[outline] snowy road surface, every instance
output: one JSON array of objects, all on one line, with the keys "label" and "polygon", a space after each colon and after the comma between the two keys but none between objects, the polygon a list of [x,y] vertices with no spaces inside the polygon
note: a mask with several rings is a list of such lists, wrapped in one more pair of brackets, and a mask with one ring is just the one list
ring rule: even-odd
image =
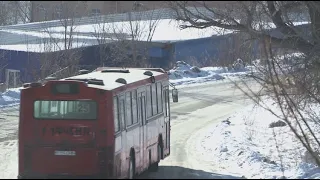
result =
[{"label": "snowy road surface", "polygon": [[198,159],[198,153],[196,150],[196,142],[199,141],[197,133],[214,123],[224,120],[236,111],[251,103],[243,94],[241,91],[236,89],[232,83],[220,82],[213,83],[191,87],[179,88],[180,95],[179,103],[174,103],[171,108],[172,112],[172,118],[171,151],[171,155],[166,159],[160,163],[159,171],[156,173],[146,173],[143,177],[151,179],[156,178],[161,178],[170,179],[175,178],[202,179],[225,178],[242,178],[219,173],[210,165],[210,158],[207,163],[204,159]]},{"label": "snowy road surface", "polygon": [[[196,142],[200,140],[197,136],[197,133],[214,123],[217,123],[227,118],[236,111],[251,103],[243,94],[241,91],[234,87],[234,84],[223,81],[208,83],[195,86],[188,86],[179,88],[179,103],[172,103],[171,110],[172,119],[171,126],[171,155],[166,159],[160,163],[159,171],[155,173],[146,173],[140,177],[147,179],[162,178],[170,179],[175,178],[195,178],[199,179],[226,178],[240,178],[215,172],[215,168],[210,165],[209,160],[200,159],[196,150]],[[1,127],[0,138],[1,153],[0,160],[0,178],[6,178],[15,179],[17,176],[17,144],[18,108],[2,110],[0,114]]]}]

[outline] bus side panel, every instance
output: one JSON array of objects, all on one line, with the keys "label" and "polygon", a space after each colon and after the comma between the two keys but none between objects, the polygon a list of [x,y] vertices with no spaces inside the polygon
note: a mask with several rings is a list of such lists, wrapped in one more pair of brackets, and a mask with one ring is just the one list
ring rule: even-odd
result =
[{"label": "bus side panel", "polygon": [[[122,140],[125,141],[125,147],[124,145],[125,150],[126,162],[128,163],[124,163],[124,171],[127,175],[128,174],[129,164],[129,162],[131,150],[133,150],[134,160],[135,158],[136,173],[139,173],[139,167],[141,159],[139,155],[140,151],[142,150],[140,147],[140,137],[141,130],[140,126],[138,122],[138,115],[137,102],[136,104],[136,108],[132,108],[129,103],[130,99],[128,96],[125,96],[125,124],[125,134],[122,134],[123,136]],[[131,92],[131,94],[136,93],[136,90],[134,89],[126,92]],[[134,98],[130,98],[133,100],[137,100],[137,93]],[[135,111],[136,116],[133,120],[133,111]],[[129,112],[131,108],[131,115],[128,115],[127,111],[129,110]],[[135,122],[132,121],[137,121]]]},{"label": "bus side panel", "polygon": [[[162,112],[151,117],[147,118],[146,116],[148,109],[153,108],[148,105],[147,101],[151,99],[149,98],[146,89],[147,85],[153,85],[151,84],[140,84],[137,93],[138,102],[137,105],[140,109],[141,107],[141,102],[139,97],[144,96],[144,116],[145,114],[144,120],[141,116],[140,118],[142,109],[138,110],[138,125],[134,125],[127,127],[127,107],[126,95],[127,89],[121,89],[126,91],[116,90],[117,96],[119,101],[118,108],[120,109],[121,104],[120,101],[124,104],[123,111],[124,119],[120,119],[121,131],[115,135],[114,164],[114,171],[115,177],[120,178],[127,178],[128,176],[130,153],[131,148],[133,148],[135,152],[136,164],[136,173],[141,173],[147,169],[152,163],[156,163],[158,160],[157,146],[159,142],[159,135],[162,135],[162,142],[168,155],[168,146],[165,145],[169,136],[167,139],[168,124],[165,119],[165,114],[164,95],[162,95],[162,105],[163,109]],[[168,80],[162,81],[163,86],[168,86]],[[149,156],[149,151],[151,151],[151,162]],[[138,94],[144,92],[143,96]],[[119,117],[122,112],[119,111]],[[134,91],[132,88],[130,91]]]},{"label": "bus side panel", "polygon": [[32,167],[31,166],[31,151],[28,147],[32,146],[32,141],[34,133],[33,128],[33,123],[32,118],[27,118],[29,117],[33,117],[33,115],[32,106],[28,105],[24,105],[32,103],[28,97],[32,97],[32,91],[29,89],[23,89],[22,91],[21,89],[20,102],[19,122],[18,143],[19,161],[18,165],[19,169],[19,175],[24,172],[29,170],[27,169]]},{"label": "bus side panel", "polygon": [[164,137],[163,139],[164,147],[164,158],[170,155],[170,134],[171,128],[170,119],[171,121],[170,112],[170,99],[169,86],[167,81],[166,80],[163,84],[163,104],[164,112],[165,124],[165,128],[163,133]]},{"label": "bus side panel", "polygon": [[[149,151],[151,151],[151,160],[147,159],[147,164],[152,164],[158,161],[157,147],[159,142],[159,135],[161,134],[163,126],[164,121],[163,117],[163,113],[159,113],[147,118],[146,127],[147,140],[146,145],[147,143],[147,152],[146,154],[148,158],[149,156]],[[151,111],[152,111],[153,106],[151,102],[151,97],[149,96],[153,96],[152,93],[150,94],[147,89],[147,101],[146,110],[150,112]],[[157,86],[153,86],[157,83],[152,83],[154,84],[150,84],[152,89],[153,88]],[[151,105],[151,106],[149,105],[150,103]]]},{"label": "bus side panel", "polygon": [[[136,173],[139,173],[140,163],[141,165],[141,159],[139,155],[140,151],[142,150],[140,147],[140,136],[139,138],[140,133],[140,129],[141,129],[139,125],[134,126],[136,127],[127,128],[127,131],[125,136],[126,138],[126,158],[128,163],[129,163],[130,153],[131,147],[134,151],[135,161],[136,169]],[[126,168],[128,171],[129,165],[129,164],[126,165],[128,166],[123,168]]]},{"label": "bus side panel", "polygon": [[21,93],[20,104],[19,121],[19,125],[18,130],[19,128],[18,135],[18,154],[19,152],[18,159],[18,172],[19,176],[23,171],[24,173],[23,159],[25,158],[24,155],[23,150],[24,152],[23,143],[24,143],[22,138],[23,136],[23,127],[24,120],[23,122],[24,113],[24,111],[25,113],[23,104],[25,103],[25,97],[27,97],[23,94],[25,94],[25,90],[22,90]]},{"label": "bus side panel", "polygon": [[121,153],[122,147],[121,142],[122,144],[121,140],[121,136],[116,136],[115,139],[115,145],[114,162],[114,178],[122,177],[121,176],[121,166],[122,162],[121,155],[122,155]]},{"label": "bus side panel", "polygon": [[148,165],[148,160],[149,158],[147,148],[146,150],[147,144],[147,140],[146,136],[147,136],[146,128],[145,123],[146,125],[146,96],[145,87],[142,87],[138,89],[138,113],[140,128],[140,148],[141,146],[140,155],[140,161],[139,168],[140,168],[139,172],[141,173],[147,170],[149,163]]},{"label": "bus side panel", "polygon": [[118,104],[120,123],[120,132],[116,134],[115,139],[115,165],[117,168],[117,174],[116,178],[122,178],[120,179],[126,178],[128,177],[128,173],[129,161],[128,157],[129,151],[127,147],[127,143],[126,138],[127,134],[125,125],[126,125],[125,121],[126,111],[125,101],[125,97],[123,94],[119,94],[121,95],[118,95],[118,100],[119,104]]},{"label": "bus side panel", "polygon": [[[104,113],[106,117],[106,121],[101,120],[98,126],[101,127],[100,131],[102,135],[101,140],[102,138],[103,144],[100,145],[103,147],[107,146],[109,149],[107,157],[108,157],[107,161],[107,165],[105,170],[108,171],[109,177],[113,177],[114,176],[113,172],[114,172],[113,168],[115,156],[114,156],[113,152],[115,152],[115,135],[113,107],[113,95],[111,91],[107,91],[106,98],[103,104],[106,104],[106,106],[100,108],[100,112]],[[104,109],[108,109],[106,110],[104,112]],[[103,132],[107,131],[106,132],[106,133]]]}]

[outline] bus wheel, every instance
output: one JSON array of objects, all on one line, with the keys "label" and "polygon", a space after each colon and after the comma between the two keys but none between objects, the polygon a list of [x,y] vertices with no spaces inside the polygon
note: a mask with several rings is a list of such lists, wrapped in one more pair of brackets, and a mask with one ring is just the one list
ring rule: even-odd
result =
[{"label": "bus wheel", "polygon": [[129,174],[129,179],[134,179],[135,172],[133,159],[131,155],[130,157],[129,166],[129,172],[128,170]]},{"label": "bus wheel", "polygon": [[161,157],[161,152],[162,152],[160,144],[158,144],[157,149],[157,162],[153,163],[152,165],[151,163],[150,170],[151,172],[155,172],[158,171],[159,164]]}]

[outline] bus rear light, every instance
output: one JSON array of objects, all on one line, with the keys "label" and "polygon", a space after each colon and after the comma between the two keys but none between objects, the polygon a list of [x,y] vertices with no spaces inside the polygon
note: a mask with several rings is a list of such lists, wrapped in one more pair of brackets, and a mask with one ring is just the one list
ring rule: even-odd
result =
[{"label": "bus rear light", "polygon": [[31,170],[32,158],[31,149],[27,147],[24,147],[24,168],[25,172],[27,172]]},{"label": "bus rear light", "polygon": [[108,165],[108,173],[109,177],[113,177],[113,165],[114,164],[110,163]]},{"label": "bus rear light", "polygon": [[113,165],[113,148],[111,147],[107,147],[105,148],[101,148],[98,153],[99,164],[100,170],[101,175],[106,175],[108,172],[108,176],[112,176],[113,168],[112,169]]},{"label": "bus rear light", "polygon": [[106,149],[107,148],[101,148],[98,153],[99,164],[105,166],[107,158]]},{"label": "bus rear light", "polygon": [[106,176],[107,173],[106,172],[107,168],[106,170],[106,159],[107,161],[106,156],[107,158],[106,153],[106,148],[101,148],[98,153],[98,164],[100,171],[100,176],[102,177]]}]

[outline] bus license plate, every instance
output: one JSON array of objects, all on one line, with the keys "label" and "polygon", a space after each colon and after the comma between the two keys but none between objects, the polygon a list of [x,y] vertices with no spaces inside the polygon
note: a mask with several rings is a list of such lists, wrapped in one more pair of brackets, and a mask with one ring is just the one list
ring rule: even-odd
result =
[{"label": "bus license plate", "polygon": [[76,154],[76,152],[74,151],[57,151],[57,149],[54,153],[54,155],[59,156],[75,156]]}]

